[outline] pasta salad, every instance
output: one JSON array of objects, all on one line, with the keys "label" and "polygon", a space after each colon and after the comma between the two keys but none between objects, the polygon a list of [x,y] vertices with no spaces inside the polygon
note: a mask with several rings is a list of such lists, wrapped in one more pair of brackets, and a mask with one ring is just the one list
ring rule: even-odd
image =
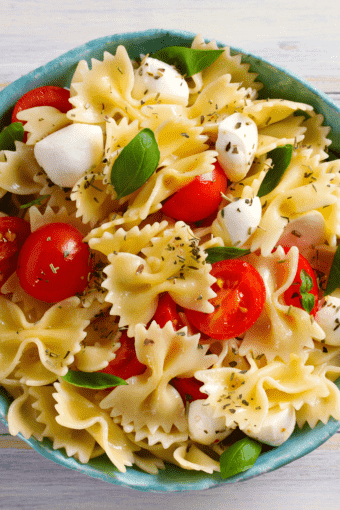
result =
[{"label": "pasta salad", "polygon": [[310,105],[284,99],[258,99],[261,84],[238,55],[196,36],[190,48],[169,47],[132,61],[123,45],[113,54],[104,51],[103,60],[79,61],[68,90],[51,85],[29,91],[15,104],[11,124],[0,133],[0,315],[0,383],[13,398],[7,415],[10,434],[52,440],[54,450],[62,448],[82,464],[105,453],[117,470],[124,472],[132,464],[154,475],[169,462],[189,471],[220,472],[223,479],[251,467],[262,450],[282,445],[298,427],[340,418],[340,392],[335,383],[340,371],[340,301],[338,271],[340,257],[337,248],[340,231],[340,160],[329,158],[329,129]]}]

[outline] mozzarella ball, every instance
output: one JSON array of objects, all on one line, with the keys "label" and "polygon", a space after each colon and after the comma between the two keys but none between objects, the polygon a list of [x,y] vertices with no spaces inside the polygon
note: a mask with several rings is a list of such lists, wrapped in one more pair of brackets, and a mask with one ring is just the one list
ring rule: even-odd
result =
[{"label": "mozzarella ball", "polygon": [[284,409],[270,409],[260,429],[256,431],[247,429],[243,429],[243,432],[249,436],[265,444],[273,446],[278,446],[285,442],[290,436],[294,430],[296,422],[296,416],[294,408],[291,406]]},{"label": "mozzarella ball", "polygon": [[38,163],[44,170],[52,182],[62,187],[73,187],[76,183],[85,173],[94,168],[99,164],[103,156],[104,146],[102,129],[98,126],[83,124],[72,124],[51,134],[37,143],[34,148],[34,154]]},{"label": "mozzarella ball", "polygon": [[231,434],[234,429],[228,428],[225,425],[225,419],[222,417],[217,418],[213,416],[214,412],[212,408],[206,404],[206,399],[200,399],[191,402],[189,406],[188,417],[189,435],[192,440],[198,443],[208,445],[221,441]]},{"label": "mozzarella ball", "polygon": [[316,320],[319,325],[323,330],[326,336],[326,343],[329,345],[340,346],[340,298],[333,296],[326,296],[326,302],[324,306],[317,312],[316,316]]},{"label": "mozzarella ball", "polygon": [[258,143],[258,133],[257,126],[254,121],[247,116],[241,113],[234,113],[226,118],[219,124],[218,135],[215,148],[218,153],[217,159],[224,170],[227,176],[231,181],[235,182],[243,179],[248,172],[255,156]]},{"label": "mozzarella ball", "polygon": [[255,231],[261,220],[262,209],[259,197],[255,197],[254,199],[239,199],[229,204],[221,210],[219,212],[212,228],[213,234],[217,237],[221,237],[226,246],[234,246],[241,247]]},{"label": "mozzarella ball", "polygon": [[163,103],[172,103],[179,104],[183,106],[187,106],[189,99],[189,88],[185,80],[177,70],[172,66],[154,58],[148,57],[143,62],[139,68],[134,71],[135,78],[134,85],[131,93],[132,97],[138,100],[148,101],[152,98],[156,103],[159,99]]}]

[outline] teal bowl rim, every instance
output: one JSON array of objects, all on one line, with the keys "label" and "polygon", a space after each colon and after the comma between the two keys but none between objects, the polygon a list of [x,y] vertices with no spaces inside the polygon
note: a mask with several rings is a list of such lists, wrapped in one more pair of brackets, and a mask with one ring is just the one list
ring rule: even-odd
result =
[{"label": "teal bowl rim", "polygon": [[[53,450],[52,442],[45,438],[41,443],[33,438],[25,439],[21,434],[17,435],[44,457],[66,467],[95,478],[114,484],[143,491],[158,492],[179,492],[191,490],[203,490],[220,487],[232,483],[248,480],[281,467],[307,454],[321,445],[338,431],[340,423],[331,417],[327,424],[319,422],[312,430],[306,425],[301,429],[296,428],[293,434],[283,445],[262,453],[253,467],[248,470],[223,481],[219,473],[209,474],[193,471],[187,471],[170,464],[166,464],[166,469],[160,471],[158,475],[150,475],[135,467],[127,468],[126,474],[118,472],[105,455],[93,459],[87,464],[82,464],[72,457],[67,457],[65,450]],[[184,31],[156,29],[143,31],[117,34],[98,38],[69,51],[11,83],[0,92],[0,129],[10,123],[11,110],[18,99],[27,91],[46,84],[69,86],[71,77],[79,60],[94,58],[101,59],[104,51],[114,51],[118,44],[123,44],[127,47],[130,57],[134,58],[140,54],[150,52],[150,47],[157,43],[157,48],[176,44],[189,46],[196,34]],[[324,115],[324,124],[331,127],[332,151],[336,157],[340,150],[340,131],[336,131],[339,121],[340,108],[335,102],[303,79],[279,66],[274,66],[264,59],[239,48],[230,46],[232,54],[242,54],[242,61],[251,64],[250,70],[259,73],[259,80],[266,85],[260,92],[259,98],[276,97],[311,104],[317,112]],[[6,418],[11,399],[4,389],[0,389],[0,420],[8,427]],[[226,45],[217,41],[218,46]],[[340,378],[336,384],[340,387]]]}]

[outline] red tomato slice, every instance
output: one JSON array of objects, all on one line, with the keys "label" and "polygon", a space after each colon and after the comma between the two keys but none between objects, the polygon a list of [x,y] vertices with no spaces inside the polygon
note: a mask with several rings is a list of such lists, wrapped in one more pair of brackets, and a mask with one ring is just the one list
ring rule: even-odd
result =
[{"label": "red tomato slice", "polygon": [[26,123],[17,119],[17,115],[20,111],[39,106],[50,106],[56,108],[63,113],[65,113],[73,107],[69,101],[70,95],[69,90],[55,86],[43,86],[29,91],[19,99],[14,108],[11,122],[19,122]]},{"label": "red tomato slice", "polygon": [[168,293],[163,293],[165,294],[160,295],[157,308],[153,318],[160,327],[163,328],[168,321],[171,321],[175,330],[179,330],[184,326],[179,315],[177,311],[177,305],[172,299]]},{"label": "red tomato slice", "polygon": [[[310,313],[311,315],[315,316],[318,310],[318,295],[319,295],[317,282],[315,274],[311,266],[307,260],[299,253],[299,258],[297,270],[294,280],[292,284],[284,293],[284,300],[286,305],[300,308],[304,309],[301,293],[301,272],[304,270],[312,280],[312,288],[308,292],[314,296],[314,305]],[[284,248],[286,254],[290,248]]]},{"label": "red tomato slice", "polygon": [[1,287],[16,269],[18,260],[19,252],[24,242],[30,234],[30,226],[28,222],[18,217],[2,217],[0,220],[0,285]]},{"label": "red tomato slice", "polygon": [[178,378],[176,377],[169,382],[178,391],[181,396],[184,403],[189,402],[200,399],[204,399],[209,398],[207,394],[201,392],[200,389],[203,383],[199,381],[194,377],[188,378]]},{"label": "red tomato slice", "polygon": [[42,301],[54,303],[83,292],[88,282],[88,276],[92,267],[88,245],[84,243],[82,234],[73,226],[65,223],[51,223],[41,227],[31,234],[25,242],[19,255],[17,273],[21,285],[27,293]]},{"label": "red tomato slice", "polygon": [[215,309],[213,313],[207,314],[187,309],[185,310],[188,320],[201,331],[213,339],[223,340],[239,336],[250,328],[256,321],[260,315],[265,302],[266,293],[264,283],[258,271],[250,264],[240,259],[231,259],[212,264],[211,274],[218,280],[211,288],[216,292],[217,296],[209,301],[214,305]]},{"label": "red tomato slice", "polygon": [[222,199],[221,192],[225,194],[227,187],[227,175],[216,161],[211,180],[207,179],[207,174],[205,174],[195,177],[193,181],[178,191],[164,202],[162,210],[164,214],[174,219],[185,221],[186,223],[199,221],[207,217],[217,210]]},{"label": "red tomato slice", "polygon": [[134,343],[134,338],[128,338],[126,331],[124,331],[121,336],[119,340],[121,345],[116,352],[116,357],[109,364],[106,368],[99,371],[101,372],[111,374],[121,378],[125,380],[133,376],[139,375],[143,373],[146,369],[146,365],[140,363],[136,356],[135,348]]}]

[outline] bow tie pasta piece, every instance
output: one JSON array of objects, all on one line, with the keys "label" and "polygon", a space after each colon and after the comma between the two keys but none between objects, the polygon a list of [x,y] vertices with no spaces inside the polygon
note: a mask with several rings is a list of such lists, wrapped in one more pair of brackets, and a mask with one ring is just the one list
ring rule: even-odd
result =
[{"label": "bow tie pasta piece", "polygon": [[27,145],[34,145],[47,136],[72,123],[67,117],[66,114],[61,112],[56,108],[49,106],[40,106],[21,111],[17,115],[18,119],[26,122],[25,127],[25,131],[28,132]]},{"label": "bow tie pasta piece", "polygon": [[246,356],[251,352],[255,359],[264,355],[268,362],[273,360],[278,356],[287,363],[291,352],[306,359],[308,355],[307,350],[314,348],[313,339],[324,340],[325,334],[316,321],[312,321],[309,315],[305,310],[295,307],[289,307],[282,302],[284,292],[291,286],[296,275],[299,253],[297,247],[292,247],[286,256],[281,246],[275,252],[266,257],[254,255],[247,256],[246,260],[258,271],[262,278],[266,288],[266,301],[260,317],[252,327],[246,332],[239,349],[240,356]]},{"label": "bow tie pasta piece", "polygon": [[184,107],[179,105],[159,104],[151,105],[143,106],[141,110],[146,119],[141,122],[141,128],[148,128],[155,132],[156,130],[161,124],[169,119],[180,119],[187,118],[187,109]]},{"label": "bow tie pasta piece", "polygon": [[129,231],[125,231],[122,227],[112,233],[110,230],[104,231],[101,237],[91,237],[92,233],[89,234],[88,239],[88,243],[91,249],[96,250],[107,256],[115,252],[121,252],[137,254],[155,237],[161,234],[168,225],[168,221],[163,221],[160,223],[156,222],[152,224],[147,224],[141,229],[137,226],[132,227]]},{"label": "bow tie pasta piece", "polygon": [[41,171],[40,167],[36,161],[34,156],[33,147],[29,146],[21,142],[15,141],[16,151],[0,151],[0,187],[15,194],[24,195],[39,193],[42,186],[34,180],[35,178]]},{"label": "bow tie pasta piece", "polygon": [[337,184],[333,171],[338,169],[338,164],[333,162],[319,162],[319,156],[310,157],[312,150],[304,149],[295,152],[289,165],[280,182],[271,193],[261,198],[262,205],[268,206],[262,216],[260,227],[255,233],[252,241],[251,250],[255,251],[260,248],[263,255],[267,256],[273,249],[282,235],[287,224],[293,219],[304,213],[315,210],[320,210],[337,202],[336,192]]},{"label": "bow tie pasta piece", "polygon": [[313,107],[307,104],[295,102],[283,99],[269,99],[267,100],[256,100],[251,104],[244,107],[243,112],[255,121],[259,129],[264,128],[269,125],[280,121],[288,117],[296,111],[301,110],[308,113],[313,110]]},{"label": "bow tie pasta piece", "polygon": [[108,117],[126,117],[130,120],[138,119],[143,121],[143,116],[138,108],[140,106],[140,102],[130,96],[134,83],[134,75],[132,63],[127,53],[126,49],[122,46],[118,46],[116,54],[112,56],[109,52],[104,52],[103,61],[92,59],[92,69],[86,69],[84,63],[71,83],[71,95],[70,102],[74,107],[67,115],[71,121],[93,124],[100,124],[105,122]]},{"label": "bow tie pasta piece", "polygon": [[[242,431],[256,434],[261,427],[271,408],[278,406],[282,409],[292,406],[298,411],[305,404],[312,407],[316,404],[315,414],[322,417],[327,413],[336,419],[340,417],[339,399],[338,392],[331,391],[329,383],[325,377],[314,371],[314,366],[306,366],[301,358],[292,354],[287,364],[280,361],[272,361],[262,368],[258,368],[254,360],[248,357],[251,367],[249,371],[238,371],[232,368],[219,368],[196,372],[195,377],[204,383],[201,390],[209,394],[206,404],[214,407],[216,417],[224,416],[227,427],[236,423]],[[327,411],[323,410],[324,405]],[[301,418],[300,423],[304,422]]]},{"label": "bow tie pasta piece", "polygon": [[[263,86],[261,82],[255,81],[258,75],[252,72],[249,72],[250,64],[241,63],[242,55],[240,54],[231,56],[229,47],[225,47],[224,52],[215,62],[201,72],[204,86],[216,80],[216,78],[225,74],[230,74],[232,77],[232,81],[240,83],[242,87],[254,89],[256,91],[260,90]],[[201,35],[197,35],[192,44],[192,48],[197,49],[209,49],[214,50],[219,49],[215,41],[211,41],[206,43]]]},{"label": "bow tie pasta piece", "polygon": [[55,419],[57,415],[55,408],[55,401],[53,397],[54,390],[53,386],[44,386],[42,387],[25,387],[22,396],[16,398],[10,406],[8,413],[8,422],[10,433],[13,435],[20,433],[27,439],[33,436],[40,441],[45,437],[51,439],[54,449],[65,448],[66,453],[69,457],[73,456],[81,462],[86,463],[92,458],[102,452],[96,447],[96,443],[92,436],[85,430],[77,430],[60,426]]},{"label": "bow tie pasta piece", "polygon": [[177,222],[174,227],[167,229],[157,237],[152,240],[152,246],[143,248],[144,257],[128,253],[113,253],[108,256],[110,265],[103,269],[108,278],[103,282],[102,287],[108,290],[106,301],[112,303],[111,314],[120,316],[119,327],[129,326],[128,335],[133,337],[136,324],[141,323],[146,325],[153,316],[157,306],[159,293],[169,292],[174,301],[183,307],[190,308],[209,313],[214,310],[209,301],[215,294],[210,287],[216,280],[210,274],[211,265],[204,263],[207,255],[199,246],[199,239],[195,238],[189,227],[184,222]]},{"label": "bow tie pasta piece", "polygon": [[303,126],[307,128],[304,138],[303,142],[303,146],[309,148],[311,147],[313,151],[312,155],[320,154],[320,161],[327,159],[329,157],[326,151],[328,146],[331,144],[331,140],[326,137],[330,131],[330,127],[322,125],[324,121],[324,117],[320,114],[316,114],[314,111],[310,112],[309,110],[308,114],[311,117],[304,121]]},{"label": "bow tie pasta piece", "polygon": [[[168,382],[175,377],[192,377],[196,371],[210,367],[218,358],[214,355],[207,355],[208,346],[199,346],[199,335],[188,336],[185,328],[179,331],[174,330],[171,323],[167,323],[162,329],[153,321],[148,330],[140,324],[136,326],[135,339],[136,354],[139,361],[147,366],[143,374],[130,378],[128,386],[118,387],[102,400],[100,406],[104,409],[112,409],[111,416],[118,420],[127,432],[141,432],[136,440],[144,439],[147,426],[149,439],[154,444],[155,435],[159,432],[158,439],[163,445],[168,444],[167,436],[171,436],[172,442],[187,439],[188,428],[183,401],[175,388]],[[176,429],[180,434],[176,434]]]},{"label": "bow tie pasta piece", "polygon": [[81,219],[77,218],[75,213],[69,213],[67,209],[63,206],[59,208],[52,208],[51,206],[47,205],[46,209],[42,213],[36,206],[32,206],[29,208],[28,215],[31,228],[31,232],[33,232],[39,228],[45,225],[58,222],[63,223],[69,224],[73,226],[79,230],[84,236],[89,233],[90,228],[82,223]]},{"label": "bow tie pasta piece", "polygon": [[258,145],[256,151],[256,156],[259,157],[280,146],[283,146],[287,144],[296,145],[304,140],[304,134],[307,129],[303,124],[304,117],[292,116],[283,120],[258,130]]},{"label": "bow tie pasta piece", "polygon": [[50,308],[36,324],[28,322],[20,308],[15,304],[1,297],[0,302],[0,350],[2,361],[2,365],[0,373],[0,380],[4,379],[16,369],[22,383],[38,386],[51,383],[59,376],[65,375],[68,370],[68,366],[73,362],[75,354],[81,350],[80,344],[87,334],[83,330],[88,326],[89,321],[84,319],[85,312],[79,309],[79,300],[76,296],[60,302]]},{"label": "bow tie pasta piece", "polygon": [[118,470],[122,472],[126,472],[126,466],[132,466],[134,459],[133,453],[141,448],[132,443],[118,425],[113,422],[108,413],[99,408],[97,402],[96,391],[88,390],[71,385],[62,381],[55,384],[56,393],[52,394],[57,403],[55,406],[57,413],[56,420],[58,424],[71,429],[81,431],[86,431],[101,447]]}]

